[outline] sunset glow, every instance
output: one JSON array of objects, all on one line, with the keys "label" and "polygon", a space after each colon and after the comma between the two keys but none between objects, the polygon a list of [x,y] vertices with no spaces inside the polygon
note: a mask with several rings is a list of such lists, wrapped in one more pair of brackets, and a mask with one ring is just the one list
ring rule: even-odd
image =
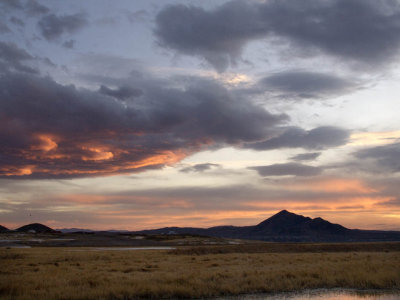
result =
[{"label": "sunset glow", "polygon": [[164,0],[110,1],[71,1],[20,0],[0,2],[0,188],[0,225],[12,227],[35,222],[50,224],[56,228],[125,229],[131,230],[169,226],[204,227],[218,225],[254,225],[283,209],[313,217],[320,217],[353,228],[400,230],[400,131],[399,110],[400,7],[396,1],[306,1],[300,4],[295,1]]}]

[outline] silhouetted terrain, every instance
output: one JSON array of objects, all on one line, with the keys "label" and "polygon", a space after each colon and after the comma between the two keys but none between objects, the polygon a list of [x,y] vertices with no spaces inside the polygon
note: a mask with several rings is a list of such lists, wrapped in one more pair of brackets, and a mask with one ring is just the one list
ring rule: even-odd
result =
[{"label": "silhouetted terrain", "polygon": [[40,233],[53,233],[57,232],[53,229],[49,227],[39,223],[35,223],[31,224],[25,225],[17,229],[18,232],[23,232]]},{"label": "silhouetted terrain", "polygon": [[0,226],[0,232],[8,232],[9,230],[9,229],[1,225]]},{"label": "silhouetted terrain", "polygon": [[206,229],[200,228],[189,228],[169,227],[152,230],[147,230],[135,232],[145,234],[194,234],[227,238],[247,239],[264,241],[287,242],[351,242],[374,241],[396,241],[400,240],[400,232],[396,231],[385,231],[365,230],[349,229],[337,224],[331,223],[321,218],[314,218],[314,219],[283,210],[255,226],[234,227],[236,226],[219,226]]},{"label": "silhouetted terrain", "polygon": [[[57,231],[39,223],[30,224],[21,227],[16,230],[18,232],[27,232],[35,234],[62,233],[63,237],[59,236],[58,239],[51,241],[53,245],[62,246],[91,246],[112,245],[116,246],[141,245],[154,245],[161,241],[164,243],[169,243],[173,240],[184,238],[185,235],[200,239],[208,237],[216,238],[253,240],[279,242],[369,242],[392,241],[400,241],[400,231],[387,231],[367,230],[349,229],[337,224],[331,223],[319,217],[314,219],[283,210],[255,226],[219,226],[208,228],[182,227],[168,227],[150,230],[134,231],[120,231],[116,230],[104,231],[96,231],[84,229],[63,229]],[[0,232],[8,232],[1,229],[6,227],[0,227]],[[221,240],[217,243],[223,243]],[[64,240],[68,237],[68,241]]]}]

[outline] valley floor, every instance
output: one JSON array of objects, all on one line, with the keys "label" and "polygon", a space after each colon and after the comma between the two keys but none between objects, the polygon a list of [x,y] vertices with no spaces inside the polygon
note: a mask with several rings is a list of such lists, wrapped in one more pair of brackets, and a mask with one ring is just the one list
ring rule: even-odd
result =
[{"label": "valley floor", "polygon": [[[203,252],[195,251],[195,247],[172,250],[108,251],[93,251],[89,248],[46,248],[14,249],[0,248],[0,299],[114,299],[153,298],[190,298],[211,297],[249,293],[268,293],[320,288],[395,289],[400,290],[400,253],[398,245],[382,251],[373,251],[360,248],[341,252],[322,251],[280,253],[274,252],[235,250],[215,253],[215,247],[203,246]],[[383,244],[378,244],[377,249],[381,248]]]}]

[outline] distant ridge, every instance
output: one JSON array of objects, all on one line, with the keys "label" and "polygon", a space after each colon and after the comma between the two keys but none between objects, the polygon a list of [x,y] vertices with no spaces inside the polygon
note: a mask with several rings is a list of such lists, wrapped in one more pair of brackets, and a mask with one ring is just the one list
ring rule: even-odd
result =
[{"label": "distant ridge", "polygon": [[25,225],[17,229],[16,231],[21,232],[41,233],[56,233],[57,231],[49,227],[39,223],[35,223],[31,224]]},{"label": "distant ridge", "polygon": [[64,228],[62,229],[56,229],[59,231],[63,233],[92,233],[96,231],[94,230],[87,229],[75,228]]},{"label": "distant ridge", "polygon": [[195,228],[189,227],[185,228],[175,227],[167,227],[158,229],[138,231],[134,233],[145,234],[192,234],[219,237],[281,242],[337,242],[400,241],[400,231],[383,231],[365,230],[349,229],[341,225],[331,223],[319,217],[314,219],[293,213],[286,210],[283,210],[254,226],[245,226],[241,227],[233,226],[219,226],[208,228]]},{"label": "distant ridge", "polygon": [[[400,241],[400,231],[389,231],[367,230],[349,229],[341,225],[332,223],[319,217],[315,218],[307,217],[290,212],[286,210],[283,210],[254,226],[218,226],[207,228],[183,227],[166,227],[157,229],[136,231],[114,230],[98,231],[94,230],[74,228],[55,230],[42,224],[36,223],[23,226],[15,231],[20,232],[43,233],[83,233],[92,234],[101,233],[110,235],[114,234],[159,235],[169,235],[184,234],[226,238],[255,240],[275,242],[369,242],[392,241]],[[8,230],[4,226],[0,226],[0,233],[3,229]]]},{"label": "distant ridge", "polygon": [[4,232],[8,232],[9,230],[9,229],[1,225],[0,226],[0,233]]}]

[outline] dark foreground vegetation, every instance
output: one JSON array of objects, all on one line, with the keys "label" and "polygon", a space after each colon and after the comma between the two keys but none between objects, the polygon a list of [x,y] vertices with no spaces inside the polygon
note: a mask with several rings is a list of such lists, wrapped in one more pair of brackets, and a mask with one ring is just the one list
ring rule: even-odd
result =
[{"label": "dark foreground vegetation", "polygon": [[265,243],[255,244],[212,246],[180,247],[174,250],[112,251],[96,251],[92,248],[65,248],[59,247],[22,249],[0,248],[0,299],[109,299],[162,298],[194,298],[251,293],[270,293],[319,288],[394,289],[400,290],[400,243],[319,244],[279,244]]}]

